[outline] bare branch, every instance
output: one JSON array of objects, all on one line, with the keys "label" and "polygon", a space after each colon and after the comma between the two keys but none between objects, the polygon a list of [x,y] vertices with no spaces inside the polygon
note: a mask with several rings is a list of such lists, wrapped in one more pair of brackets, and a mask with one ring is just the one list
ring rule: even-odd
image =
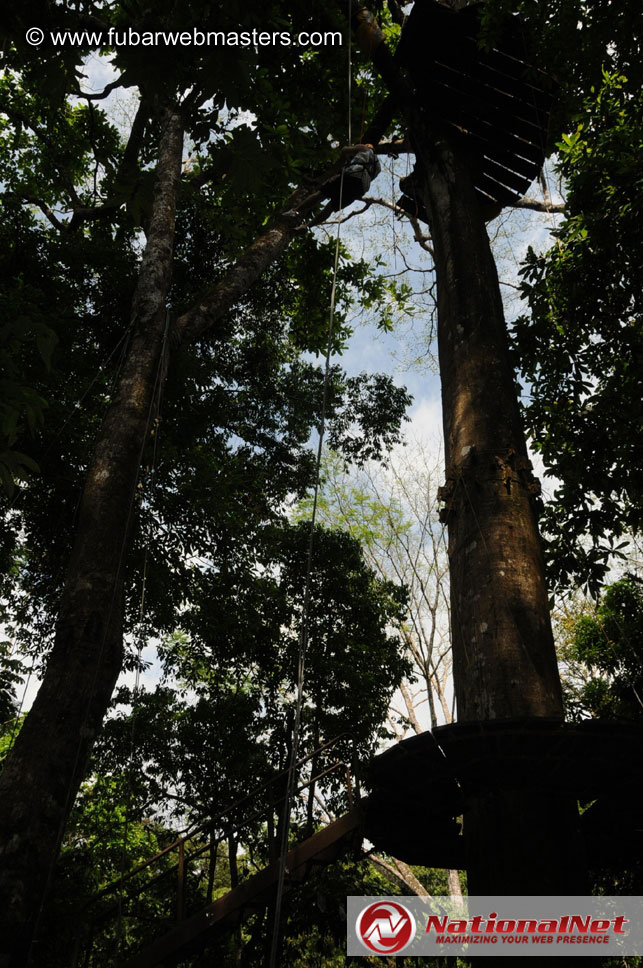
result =
[{"label": "bare branch", "polygon": [[415,713],[414,701],[409,692],[407,685],[403,681],[400,685],[400,689],[405,703],[409,720],[416,734],[420,735],[423,731]]},{"label": "bare branch", "polygon": [[414,236],[419,245],[432,256],[434,255],[433,249],[429,243],[431,238],[424,233],[418,219],[410,214],[405,210],[393,203],[383,198],[379,197],[364,196],[362,201],[369,204],[378,204],[392,211],[401,218],[406,218],[412,226]]},{"label": "bare branch", "polygon": [[406,136],[403,138],[388,142],[381,142],[373,147],[377,154],[385,154],[395,156],[406,153],[412,153],[413,151],[408,138]]},{"label": "bare branch", "polygon": [[527,209],[540,212],[547,214],[556,213],[564,213],[566,209],[565,203],[554,203],[525,196],[512,203],[511,207]]}]

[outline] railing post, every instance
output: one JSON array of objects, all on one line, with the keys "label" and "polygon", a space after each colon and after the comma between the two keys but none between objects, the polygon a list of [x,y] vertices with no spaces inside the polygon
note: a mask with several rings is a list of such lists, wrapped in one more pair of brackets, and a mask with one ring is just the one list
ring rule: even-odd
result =
[{"label": "railing post", "polygon": [[271,864],[276,858],[274,820],[274,794],[272,782],[268,786],[268,807],[267,826],[269,860]]},{"label": "railing post", "polygon": [[351,776],[350,768],[346,764],[345,770],[349,809],[352,810],[353,806],[353,794]]},{"label": "railing post", "polygon": [[177,922],[181,922],[184,916],[185,894],[185,877],[186,873],[185,864],[185,842],[181,840],[178,847],[178,880],[177,903]]}]

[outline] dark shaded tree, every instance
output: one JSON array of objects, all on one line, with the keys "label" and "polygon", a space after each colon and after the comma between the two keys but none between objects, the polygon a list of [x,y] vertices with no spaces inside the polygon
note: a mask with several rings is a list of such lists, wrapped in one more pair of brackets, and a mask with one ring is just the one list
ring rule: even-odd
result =
[{"label": "dark shaded tree", "polygon": [[[141,96],[124,146],[91,97],[79,91],[77,73],[88,50],[77,47],[30,49],[23,40],[29,9],[12,14],[15,44],[6,49],[2,107],[11,128],[3,144],[17,172],[6,192],[7,206],[39,210],[51,236],[63,246],[77,242],[80,256],[72,261],[72,278],[79,279],[83,262],[101,276],[100,290],[124,295],[126,349],[109,402],[94,426],[95,445],[66,495],[74,522],[73,538],[59,556],[66,573],[57,572],[49,603],[57,615],[55,637],[39,694],[7,762],[1,778],[2,886],[10,929],[4,934],[1,964],[22,963],[67,816],[123,661],[123,633],[127,626],[128,553],[138,531],[140,501],[139,472],[147,440],[157,421],[161,395],[171,362],[190,345],[207,355],[207,336],[225,335],[225,318],[267,267],[282,255],[307,210],[304,206],[295,220],[274,212],[276,202],[291,209],[310,198],[311,187],[291,191],[311,163],[324,164],[331,156],[326,134],[335,127],[338,102],[331,96],[312,110],[305,90],[326,87],[341,51],[325,61],[271,47],[239,57],[239,50],[203,52],[195,63],[192,52],[120,47],[114,55],[118,78],[109,88],[136,86]],[[203,209],[225,216],[227,229],[220,264],[195,280],[184,301],[172,294],[177,217],[201,191]],[[43,12],[42,28],[117,25],[126,11],[97,5],[79,11],[68,5]],[[30,388],[39,375],[19,375],[10,398],[9,450],[21,453],[14,430],[29,422],[21,385]],[[237,29],[266,18],[283,20],[280,8],[255,10],[227,6],[218,27]],[[97,237],[118,245],[128,271],[114,275],[114,260],[104,275],[87,251]],[[168,6],[155,10],[156,26],[205,21],[204,9]],[[237,479],[247,480],[256,469],[254,441],[236,454]],[[190,171],[182,174],[184,132],[203,149]],[[304,8],[289,13],[293,31],[313,24],[320,11]],[[38,320],[34,313],[22,326],[28,334],[11,353],[16,356],[38,336]],[[136,29],[146,26],[147,10],[128,7],[126,20]],[[31,241],[43,237],[43,222],[27,218]],[[356,392],[355,409],[369,411],[368,394]],[[293,134],[285,143],[282,117],[293,118]],[[231,550],[225,532],[217,535],[222,558]],[[254,112],[254,126],[237,122],[243,110]],[[319,333],[303,340],[307,349],[319,349]],[[83,107],[70,106],[70,95],[87,102]],[[301,332],[314,333],[319,314]],[[75,305],[71,325],[84,317]],[[41,367],[33,351],[28,364]],[[84,307],[90,316],[95,305],[89,300]],[[231,429],[223,448],[230,451]],[[271,467],[262,483],[275,477]],[[244,558],[237,544],[236,563]],[[60,261],[61,279],[68,262]]]}]

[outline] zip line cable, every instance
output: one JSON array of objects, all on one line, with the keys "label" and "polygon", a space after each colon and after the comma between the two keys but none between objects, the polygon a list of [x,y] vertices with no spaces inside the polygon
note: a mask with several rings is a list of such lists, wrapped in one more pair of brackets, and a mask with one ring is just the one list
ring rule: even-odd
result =
[{"label": "zip line cable", "polygon": [[[336,235],[323,387],[322,403],[316,460],[315,479],[306,564],[306,572],[298,648],[297,671],[297,690],[292,744],[288,769],[287,784],[284,806],[278,877],[269,964],[269,968],[277,968],[281,915],[285,882],[291,808],[296,782],[296,770],[304,696],[305,662],[308,643],[308,615],[310,606],[314,535],[320,485],[321,467],[330,377],[330,363],[332,350],[341,228],[341,220],[338,220]],[[348,143],[352,144],[352,113],[351,109],[352,79],[351,14],[352,0],[348,0]],[[340,178],[339,207],[341,211],[344,183],[344,167]]]}]

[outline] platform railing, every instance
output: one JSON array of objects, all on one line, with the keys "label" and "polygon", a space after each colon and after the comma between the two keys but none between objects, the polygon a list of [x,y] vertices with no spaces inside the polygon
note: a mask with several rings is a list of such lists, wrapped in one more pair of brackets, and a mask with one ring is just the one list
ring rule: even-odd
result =
[{"label": "platform railing", "polygon": [[[90,899],[83,910],[91,925],[90,938],[107,922],[116,919],[120,922],[132,916],[128,909],[134,904],[139,907],[148,893],[162,882],[176,878],[174,920],[180,923],[188,914],[188,884],[190,872],[204,855],[209,855],[207,893],[198,900],[201,908],[211,902],[213,890],[213,861],[216,868],[219,846],[227,841],[235,853],[240,834],[263,822],[267,844],[267,864],[275,863],[279,852],[278,842],[282,826],[288,773],[287,769],[278,773],[220,811],[186,830],[170,844],[109,884]],[[295,762],[297,773],[309,763],[313,764],[314,773],[296,786],[293,799],[306,790],[313,791],[324,780],[337,773],[346,792],[349,811],[353,806],[355,794],[350,765],[343,759],[328,761],[340,742],[349,738],[344,732]],[[73,964],[92,965],[91,951],[85,946],[85,959]],[[114,898],[113,902],[97,912],[96,907],[110,897]],[[157,873],[152,873],[154,868],[167,861],[168,857],[172,862]],[[144,876],[143,884],[137,881]],[[167,926],[167,915],[163,920]]]}]

